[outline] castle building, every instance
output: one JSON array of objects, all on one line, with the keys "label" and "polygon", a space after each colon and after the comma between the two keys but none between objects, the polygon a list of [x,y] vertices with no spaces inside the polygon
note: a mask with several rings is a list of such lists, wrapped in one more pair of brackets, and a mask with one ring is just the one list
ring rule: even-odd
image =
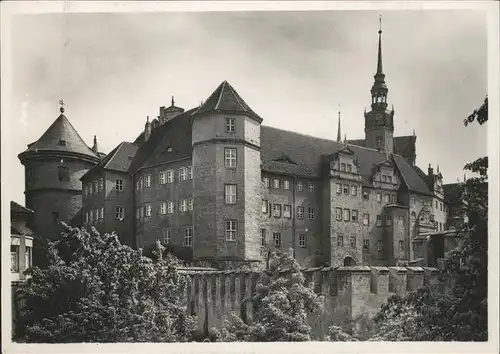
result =
[{"label": "castle building", "polygon": [[[101,232],[117,232],[122,242],[136,248],[151,248],[157,241],[192,250],[194,259],[227,262],[262,262],[268,249],[291,250],[302,266],[333,265],[401,265],[416,259],[413,241],[421,233],[446,230],[447,210],[440,171],[429,167],[426,174],[416,166],[416,136],[393,137],[395,109],[388,109],[388,91],[382,65],[382,31],[379,30],[377,68],[371,93],[371,110],[365,113],[365,140],[341,140],[339,114],[337,142],[265,126],[262,117],[255,113],[226,80],[199,106],[186,110],[176,106],[173,98],[169,107],[160,107],[159,116],[151,121],[147,118],[143,132],[132,142],[122,142],[105,157],[88,148],[74,130],[72,149],[62,149],[59,137],[44,138],[52,128],[19,157],[27,169],[27,207],[41,213],[37,225],[51,233],[51,207],[68,205],[64,220],[79,218],[85,227],[94,227]],[[62,181],[52,172],[64,158],[72,178]],[[34,184],[31,171],[46,164],[49,168],[39,170],[41,181]],[[57,121],[73,128],[62,114]],[[49,143],[50,151],[45,155],[40,146]]]}]

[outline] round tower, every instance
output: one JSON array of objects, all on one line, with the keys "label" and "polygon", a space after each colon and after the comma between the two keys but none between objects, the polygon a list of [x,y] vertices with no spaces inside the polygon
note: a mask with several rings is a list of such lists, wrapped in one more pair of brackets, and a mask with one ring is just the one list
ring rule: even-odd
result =
[{"label": "round tower", "polygon": [[36,235],[44,239],[56,239],[61,232],[59,220],[74,226],[80,226],[82,221],[81,213],[82,203],[82,185],[80,178],[91,168],[99,162],[98,154],[88,147],[64,114],[64,109],[61,105],[59,116],[37,141],[28,145],[28,149],[18,155],[21,162],[25,167],[25,206],[34,211],[34,215],[31,227]]}]

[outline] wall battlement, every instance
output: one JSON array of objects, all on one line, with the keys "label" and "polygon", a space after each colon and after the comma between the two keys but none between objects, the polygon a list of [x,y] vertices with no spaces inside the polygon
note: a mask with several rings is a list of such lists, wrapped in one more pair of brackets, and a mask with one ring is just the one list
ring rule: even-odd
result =
[{"label": "wall battlement", "polygon": [[[439,269],[430,267],[395,267],[354,266],[336,268],[328,267],[310,268],[302,269],[307,284],[313,286],[315,292],[323,296],[324,306],[324,314],[311,316],[309,322],[315,334],[321,336],[326,334],[328,327],[332,324],[355,318],[363,313],[370,316],[377,312],[382,304],[392,295],[403,295],[426,285],[435,286],[437,291],[444,291],[447,283]],[[254,293],[257,282],[262,273],[257,271],[246,271],[242,270],[224,271],[218,270],[181,268],[178,272],[188,276],[187,298],[188,308],[190,313],[197,316],[199,330],[206,331],[213,327],[220,328],[224,320],[232,311],[237,313],[251,321],[253,309],[250,303],[243,304],[242,300]]]}]

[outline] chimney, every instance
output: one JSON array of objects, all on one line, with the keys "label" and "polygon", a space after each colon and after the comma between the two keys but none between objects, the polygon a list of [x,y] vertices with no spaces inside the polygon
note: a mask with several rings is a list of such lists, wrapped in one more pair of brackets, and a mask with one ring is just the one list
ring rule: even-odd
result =
[{"label": "chimney", "polygon": [[147,116],[147,121],[145,125],[144,136],[144,140],[145,142],[148,141],[151,135],[151,123],[149,121],[149,116]]},{"label": "chimney", "polygon": [[429,178],[433,177],[434,173],[433,168],[432,168],[430,163],[429,162],[428,172],[428,176]]},{"label": "chimney", "polygon": [[98,147],[96,135],[94,135],[92,150],[93,152],[97,154],[98,152]]}]

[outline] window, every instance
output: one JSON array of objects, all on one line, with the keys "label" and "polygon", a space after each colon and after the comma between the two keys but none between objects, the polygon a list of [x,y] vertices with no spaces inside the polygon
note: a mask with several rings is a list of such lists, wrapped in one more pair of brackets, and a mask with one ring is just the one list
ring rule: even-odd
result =
[{"label": "window", "polygon": [[350,209],[344,209],[344,221],[350,221]]},{"label": "window", "polygon": [[387,180],[387,176],[386,175],[382,175],[382,182],[386,182]]},{"label": "window", "polygon": [[66,140],[62,139],[59,140],[59,145],[64,146],[66,146]]},{"label": "window", "polygon": [[365,240],[367,239],[363,240],[363,249],[365,250],[369,250],[369,240]]},{"label": "window", "polygon": [[336,211],[336,219],[337,221],[341,221],[342,219],[342,208],[338,208],[337,206]]},{"label": "window", "polygon": [[367,191],[363,191],[363,199],[368,200],[369,200],[369,193]]},{"label": "window", "polygon": [[171,229],[169,228],[162,228],[163,243],[167,245],[172,243],[171,234]]},{"label": "window", "polygon": [[[93,222],[93,217],[94,215],[93,210],[89,210],[89,223],[92,224]],[[55,217],[54,214],[53,212],[53,217]]]},{"label": "window", "polygon": [[235,204],[237,199],[237,185],[233,184],[226,184],[225,187],[225,203],[228,204]]},{"label": "window", "polygon": [[390,201],[390,195],[386,193],[385,195],[384,193],[384,201],[385,203],[389,203]]},{"label": "window", "polygon": [[267,214],[269,211],[269,206],[268,201],[263,199],[261,202],[261,206],[262,212],[263,214]]},{"label": "window", "polygon": [[140,184],[140,189],[142,190],[144,187],[144,178],[141,176],[139,180]]},{"label": "window", "polygon": [[343,247],[343,236],[337,236],[337,246],[339,247]]},{"label": "window", "polygon": [[35,177],[35,172],[33,168],[30,167],[26,169],[26,178],[28,182],[30,182],[34,181]]},{"label": "window", "polygon": [[144,216],[148,218],[151,217],[151,204],[146,204],[144,207]]},{"label": "window", "polygon": [[99,191],[103,191],[104,189],[104,182],[103,178],[100,178],[98,181],[98,183]]},{"label": "window", "polygon": [[98,209],[99,219],[100,222],[102,222],[104,218],[104,207],[102,207]]},{"label": "window", "polygon": [[397,203],[397,201],[396,194],[392,194],[391,197],[391,202],[393,203]]},{"label": "window", "polygon": [[277,218],[281,217],[281,205],[279,204],[273,204],[273,216],[275,217],[279,217]]},{"label": "window", "polygon": [[266,245],[267,239],[267,230],[265,229],[261,229],[261,245],[264,246]]},{"label": "window", "polygon": [[181,212],[186,212],[187,210],[187,199],[183,199],[180,201],[179,210]]},{"label": "window", "polygon": [[347,171],[348,173],[352,173],[352,165],[351,164],[347,164],[346,167],[347,167]]},{"label": "window", "polygon": [[281,233],[278,232],[274,232],[273,235],[273,245],[276,247],[280,247],[281,245]]},{"label": "window", "polygon": [[237,233],[237,220],[227,220],[226,223],[226,240],[229,241],[236,241]]},{"label": "window", "polygon": [[26,268],[30,268],[32,264],[31,259],[32,261],[31,252],[31,247],[26,247],[25,250],[25,266]]},{"label": "window", "polygon": [[403,240],[399,240],[399,247],[400,251],[404,251],[404,242]]},{"label": "window", "polygon": [[297,191],[302,192],[303,190],[303,183],[301,182],[296,182]]},{"label": "window", "polygon": [[123,191],[124,187],[123,180],[119,179],[117,179],[115,183],[115,187],[117,191]]},{"label": "window", "polygon": [[392,176],[387,176],[387,182],[391,184],[392,184]]},{"label": "window", "polygon": [[228,168],[233,168],[237,166],[237,150],[234,148],[225,148],[224,153],[225,151],[225,167]]},{"label": "window", "polygon": [[165,215],[166,213],[166,204],[165,202],[161,202],[160,205],[160,215]]},{"label": "window", "polygon": [[115,209],[115,215],[117,220],[122,221],[123,221],[124,217],[125,209],[123,207],[117,206]]},{"label": "window", "polygon": [[69,181],[69,168],[65,166],[59,166],[58,169],[58,177],[59,181]]},{"label": "window", "polygon": [[179,180],[181,181],[185,181],[187,178],[187,168],[185,167],[183,167],[179,169]]},{"label": "window", "polygon": [[440,201],[440,211],[443,211],[443,205]]},{"label": "window", "polygon": [[225,131],[228,132],[232,133],[235,132],[235,118],[226,118],[225,121]]},{"label": "window", "polygon": [[160,185],[162,185],[166,183],[166,171],[161,171],[159,174]]},{"label": "window", "polygon": [[358,221],[358,211],[356,210],[352,210],[351,219],[351,221],[356,222]]},{"label": "window", "polygon": [[315,185],[313,183],[309,183],[308,186],[308,191],[312,193],[315,191]]},{"label": "window", "polygon": [[263,177],[262,180],[263,186],[267,188],[269,187],[269,178],[265,177]]},{"label": "window", "polygon": [[167,183],[173,183],[174,181],[174,171],[172,170],[168,170],[167,172],[166,170],[167,178]]},{"label": "window", "polygon": [[189,211],[193,211],[194,207],[194,203],[193,198],[188,198],[188,209]]},{"label": "window", "polygon": [[15,245],[11,245],[11,272],[16,273],[20,272],[19,271],[19,246]]},{"label": "window", "polygon": [[52,213],[53,217],[53,220],[54,224],[58,224],[59,222],[59,212],[54,212]]},{"label": "window", "polygon": [[285,179],[283,183],[284,189],[289,190],[290,188],[290,181],[286,180]]},{"label": "window", "polygon": [[381,215],[377,215],[377,220],[376,224],[377,226],[381,226],[382,224],[382,217]]},{"label": "window", "polygon": [[144,177],[144,186],[145,188],[149,188],[151,185],[151,174],[150,176],[149,174]]},{"label": "window", "polygon": [[297,206],[297,218],[299,219],[303,219],[304,215],[304,207],[302,206]]},{"label": "window", "polygon": [[351,186],[351,194],[354,196],[358,195],[357,194],[357,187],[355,186]]},{"label": "window", "polygon": [[304,234],[299,234],[299,247],[305,248],[306,246],[306,235]]},{"label": "window", "polygon": [[377,136],[376,139],[376,146],[379,147],[382,145],[382,138],[381,136]]},{"label": "window", "polygon": [[369,226],[370,222],[369,218],[369,214],[365,213],[364,215],[363,213],[363,225]]},{"label": "window", "polygon": [[416,214],[417,213],[413,212],[411,214],[411,223],[415,223],[416,221]]},{"label": "window", "polygon": [[188,179],[191,180],[192,180],[193,176],[193,171],[192,166],[190,166],[187,168],[188,174]]},{"label": "window", "polygon": [[184,227],[183,230],[184,242],[184,246],[188,247],[192,247],[193,237],[193,228],[191,227]]},{"label": "window", "polygon": [[349,185],[343,185],[343,190],[344,194],[348,195],[349,193]]},{"label": "window", "polygon": [[139,191],[140,189],[140,183],[139,179],[136,183],[136,190]]},{"label": "window", "polygon": [[437,210],[438,206],[438,202],[436,199],[435,203],[435,207]]},{"label": "window", "polygon": [[392,216],[390,215],[386,215],[385,219],[386,221],[386,226],[390,226],[392,223]]},{"label": "window", "polygon": [[167,212],[168,214],[172,214],[174,211],[174,203],[170,201],[168,202],[167,203]]},{"label": "window", "polygon": [[342,184],[338,183],[336,185],[336,190],[337,194],[341,194],[342,192]]},{"label": "window", "polygon": [[350,247],[352,248],[356,248],[356,238],[354,237],[350,237]]},{"label": "window", "polygon": [[346,164],[345,163],[341,163],[341,171],[346,171]]},{"label": "window", "polygon": [[315,208],[310,208],[312,207],[308,208],[308,218],[312,220],[313,219],[315,219]]},{"label": "window", "polygon": [[377,243],[377,251],[379,251],[379,252],[383,250],[383,244],[381,240],[378,240]]},{"label": "window", "polygon": [[416,203],[416,201],[415,197],[412,197],[411,199],[411,203],[414,204]]},{"label": "window", "polygon": [[291,205],[284,205],[283,208],[283,217],[286,218],[291,218]]},{"label": "window", "polygon": [[280,180],[276,178],[274,179],[273,180],[273,188],[280,188]]},{"label": "window", "polygon": [[377,201],[380,202],[381,202],[381,193],[379,192],[377,192]]}]

